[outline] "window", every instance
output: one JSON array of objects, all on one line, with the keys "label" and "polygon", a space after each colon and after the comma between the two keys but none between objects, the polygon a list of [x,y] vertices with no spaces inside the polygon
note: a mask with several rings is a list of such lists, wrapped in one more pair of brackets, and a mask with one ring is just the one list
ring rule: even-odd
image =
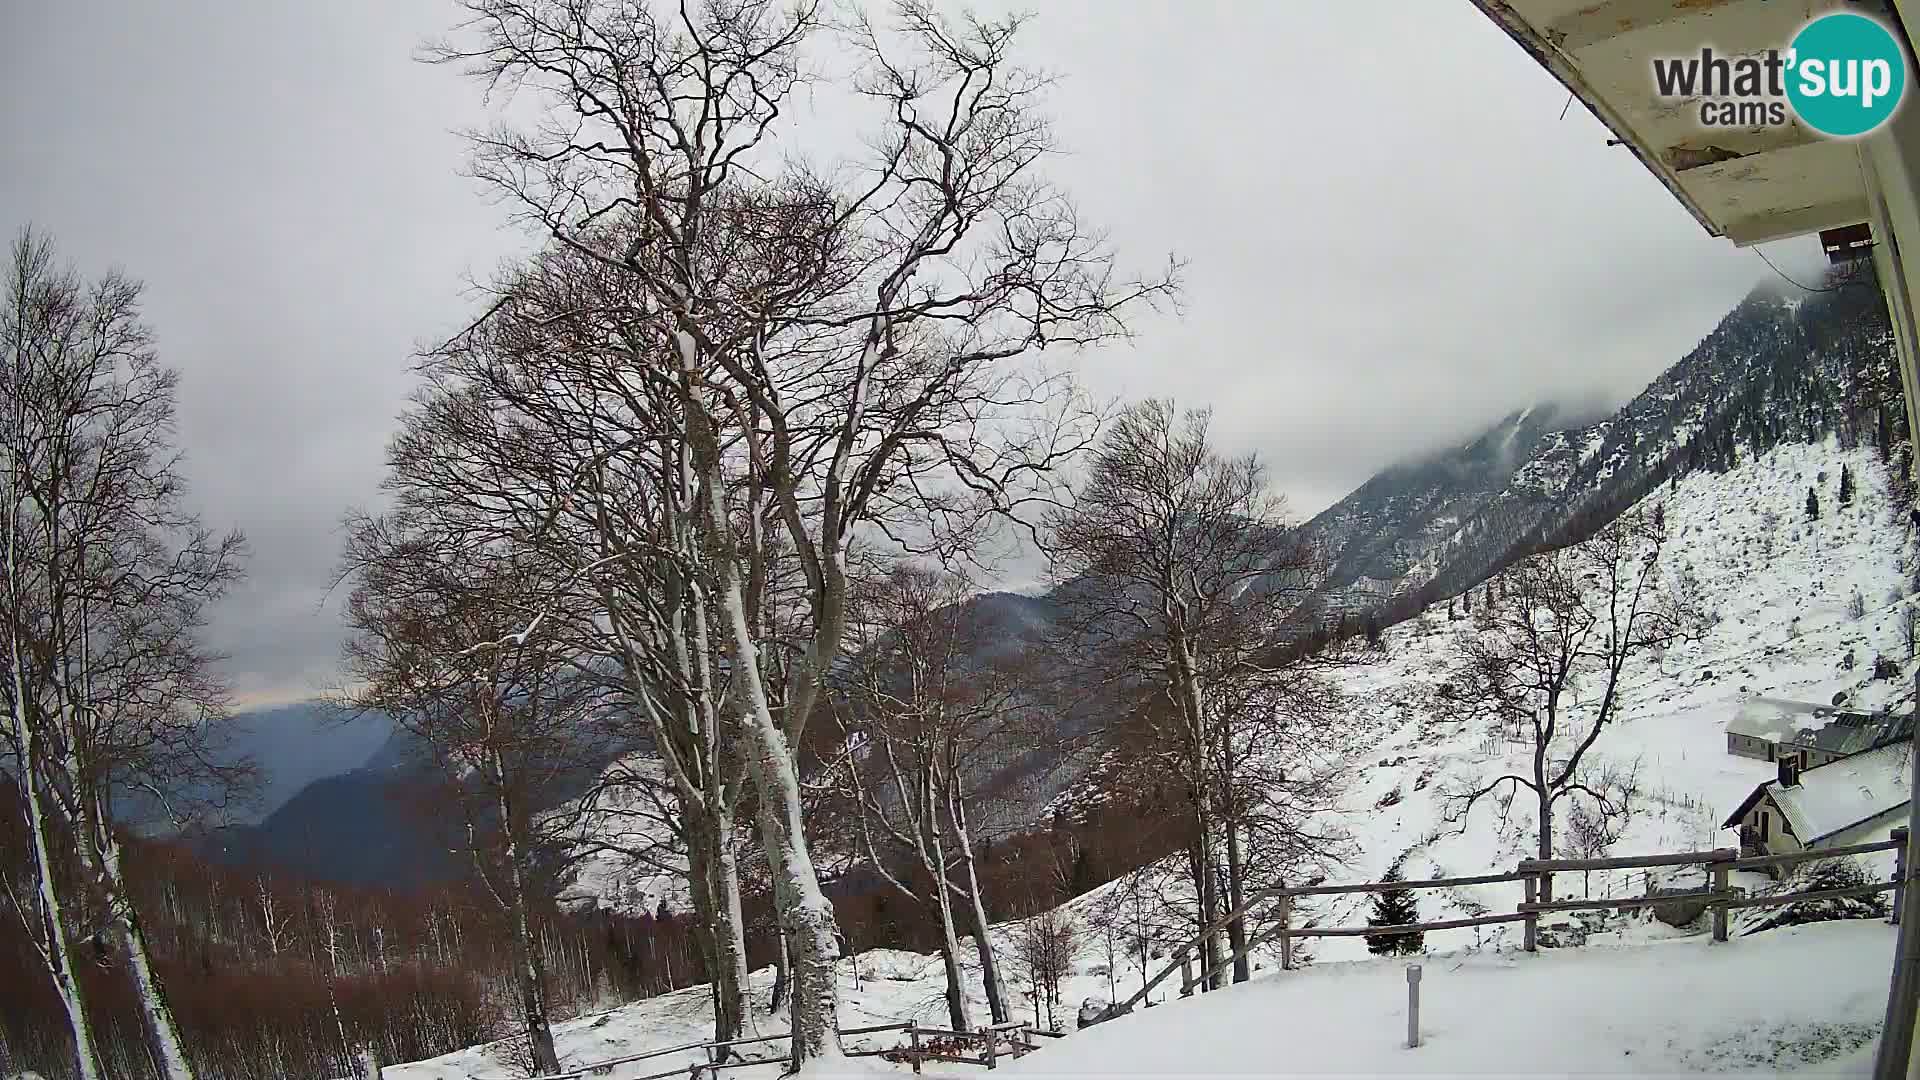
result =
[{"label": "window", "polygon": [[1761,811],[1759,817],[1759,834],[1761,839],[1764,840],[1769,836],[1769,814],[1765,811]]}]

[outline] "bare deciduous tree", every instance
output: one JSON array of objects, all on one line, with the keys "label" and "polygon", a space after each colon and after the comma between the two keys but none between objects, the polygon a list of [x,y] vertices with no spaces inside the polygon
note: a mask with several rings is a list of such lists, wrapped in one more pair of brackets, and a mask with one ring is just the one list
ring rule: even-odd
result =
[{"label": "bare deciduous tree", "polygon": [[[860,21],[851,35],[863,65],[855,84],[883,120],[867,171],[826,176],[792,164],[796,148],[782,144],[805,45],[820,27],[814,8],[737,0],[665,11],[635,0],[467,0],[465,37],[434,52],[489,82],[533,91],[548,111],[534,126],[477,136],[476,170],[550,239],[630,282],[621,385],[648,385],[671,397],[684,439],[714,633],[730,672],[723,699],[759,809],[756,820],[793,966],[794,1064],[833,1049],[835,926],[807,845],[796,755],[848,630],[848,548],[858,528],[916,526],[915,542],[946,547],[1019,501],[1021,488],[1077,447],[1075,428],[1026,410],[1059,398],[1059,381],[1009,362],[1045,344],[1079,345],[1124,334],[1122,307],[1167,293],[1172,280],[1120,281],[1104,246],[1036,170],[1052,141],[1034,108],[1045,81],[1020,72],[1007,57],[1019,21],[949,23],[917,1],[897,4],[891,32]],[[770,693],[766,650],[781,639],[759,609],[771,546],[772,521],[805,586],[784,701]]]},{"label": "bare deciduous tree", "polygon": [[[1177,412],[1171,401],[1145,401],[1127,408],[1105,434],[1073,503],[1049,515],[1049,544],[1069,613],[1062,625],[1063,665],[1085,684],[1131,694],[1120,699],[1150,718],[1161,738],[1152,751],[1184,785],[1195,826],[1189,861],[1200,926],[1212,926],[1222,913],[1221,877],[1236,895],[1244,889],[1243,839],[1255,796],[1235,771],[1254,766],[1252,726],[1265,727],[1287,696],[1305,705],[1324,693],[1278,645],[1285,622],[1315,582],[1313,553],[1284,532],[1283,501],[1268,490],[1257,458],[1223,458],[1211,443],[1207,411]],[[1218,930],[1203,938],[1203,962],[1214,986],[1224,985],[1226,949]],[[1238,920],[1229,932],[1236,953],[1246,938]]]},{"label": "bare deciduous tree", "polygon": [[555,857],[555,841],[568,835],[566,817],[539,814],[567,784],[579,780],[596,760],[588,721],[599,687],[580,676],[534,620],[555,605],[554,588],[536,560],[498,547],[451,550],[435,547],[381,519],[362,519],[347,538],[347,563],[356,580],[346,608],[354,633],[345,650],[348,666],[358,682],[348,701],[357,710],[382,712],[424,743],[468,811],[467,830],[479,877],[512,925],[520,1009],[533,1060],[542,1072],[557,1072],[543,962],[532,913],[543,858]]},{"label": "bare deciduous tree", "polygon": [[1483,797],[1502,791],[1508,800],[1521,788],[1533,795],[1538,858],[1553,858],[1555,809],[1562,800],[1585,798],[1603,818],[1624,814],[1633,789],[1630,775],[1613,768],[1589,768],[1588,755],[1605,731],[1619,719],[1623,677],[1629,669],[1699,627],[1699,617],[1665,579],[1660,562],[1666,539],[1664,516],[1637,508],[1627,511],[1582,542],[1528,556],[1501,573],[1503,601],[1496,609],[1483,606],[1474,625],[1456,635],[1451,708],[1457,715],[1523,731],[1531,756],[1526,772],[1507,772],[1485,783],[1450,794],[1450,814],[1461,821]]},{"label": "bare deciduous tree", "polygon": [[[9,718],[4,746],[18,768],[34,846],[34,896],[12,899],[67,1009],[81,1077],[101,1074],[69,938],[112,940],[127,965],[152,1058],[167,1080],[193,1075],[128,886],[114,796],[131,790],[148,795],[158,814],[186,809],[176,801],[188,793],[242,780],[244,771],[213,764],[227,695],[198,636],[205,608],[237,578],[245,543],[238,534],[215,536],[184,508],[184,484],[172,442],[177,374],[160,363],[140,314],[140,284],[115,272],[90,283],[56,266],[50,242],[28,230],[13,245],[0,323],[6,346],[5,427],[0,443],[5,471],[5,704]],[[53,838],[64,827],[86,874],[66,878],[58,863],[71,856]],[[82,912],[97,912],[98,926],[76,923]]]},{"label": "bare deciduous tree", "polygon": [[[991,767],[1031,722],[1021,668],[990,656],[977,610],[972,606],[963,580],[923,565],[900,562],[856,589],[853,645],[844,674],[836,679],[844,694],[834,713],[851,753],[842,774],[858,816],[861,844],[871,864],[903,895],[934,910],[942,927],[950,1019],[958,1031],[971,1028],[958,952],[958,926],[965,920],[973,932],[993,1023],[1010,1018],[986,918],[966,809],[990,778]],[[903,878],[893,870],[904,857],[912,872]]]}]

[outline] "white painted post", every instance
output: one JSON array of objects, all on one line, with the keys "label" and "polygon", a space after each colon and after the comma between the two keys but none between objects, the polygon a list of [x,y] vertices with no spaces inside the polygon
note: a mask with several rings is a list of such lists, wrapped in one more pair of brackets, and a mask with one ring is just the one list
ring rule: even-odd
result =
[{"label": "white painted post", "polygon": [[1407,966],[1406,973],[1408,988],[1408,1025],[1407,1044],[1408,1048],[1417,1048],[1420,1044],[1419,1019],[1419,1009],[1420,1005],[1419,990],[1422,973],[1421,965],[1414,964]]}]

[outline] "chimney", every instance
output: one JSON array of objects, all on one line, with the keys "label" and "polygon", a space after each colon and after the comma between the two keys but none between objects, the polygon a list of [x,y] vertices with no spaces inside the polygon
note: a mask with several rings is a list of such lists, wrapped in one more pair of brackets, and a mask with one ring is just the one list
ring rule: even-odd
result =
[{"label": "chimney", "polygon": [[1778,786],[1784,789],[1798,786],[1802,765],[1802,758],[1798,753],[1780,755],[1778,759]]}]

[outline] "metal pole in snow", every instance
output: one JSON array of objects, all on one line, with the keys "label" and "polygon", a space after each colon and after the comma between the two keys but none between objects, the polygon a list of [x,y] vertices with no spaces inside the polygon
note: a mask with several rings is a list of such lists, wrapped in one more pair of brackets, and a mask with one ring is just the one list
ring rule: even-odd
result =
[{"label": "metal pole in snow", "polygon": [[1407,966],[1406,973],[1408,988],[1408,1019],[1407,1044],[1408,1048],[1417,1048],[1420,1044],[1419,1021],[1419,988],[1423,969],[1417,963]]}]

